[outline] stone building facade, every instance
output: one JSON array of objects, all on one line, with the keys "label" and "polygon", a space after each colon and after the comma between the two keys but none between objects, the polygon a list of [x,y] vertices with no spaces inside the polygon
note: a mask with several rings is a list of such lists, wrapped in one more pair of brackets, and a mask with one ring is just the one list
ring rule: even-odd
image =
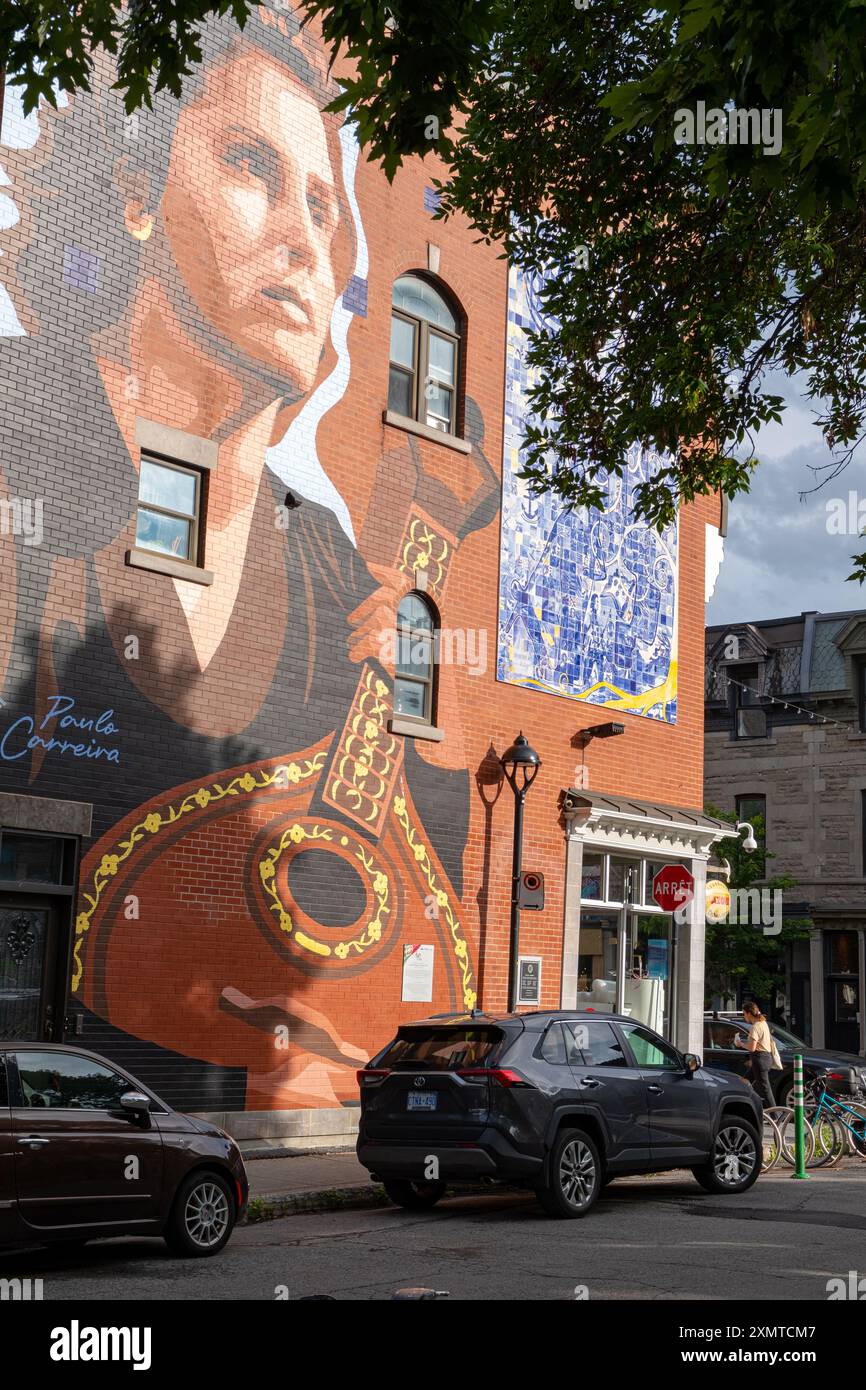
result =
[{"label": "stone building facade", "polygon": [[713,627],[707,630],[706,801],[724,810],[738,810],[743,821],[762,813],[766,823],[766,847],[773,855],[771,873],[788,873],[797,880],[785,913],[810,915],[815,925],[811,940],[789,947],[785,981],[780,983],[779,1007],[793,1030],[814,1043],[856,1053],[866,1051],[866,1021],[863,1014],[866,935],[866,611],[831,614],[805,613],[797,617]]}]

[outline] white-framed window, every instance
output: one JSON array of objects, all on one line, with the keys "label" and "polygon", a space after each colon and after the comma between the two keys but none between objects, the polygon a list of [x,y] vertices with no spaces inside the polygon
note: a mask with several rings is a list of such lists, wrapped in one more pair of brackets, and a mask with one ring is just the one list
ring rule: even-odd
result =
[{"label": "white-framed window", "polygon": [[202,508],[202,474],[197,469],[147,455],[141,455],[135,546],[195,566],[200,565]]}]

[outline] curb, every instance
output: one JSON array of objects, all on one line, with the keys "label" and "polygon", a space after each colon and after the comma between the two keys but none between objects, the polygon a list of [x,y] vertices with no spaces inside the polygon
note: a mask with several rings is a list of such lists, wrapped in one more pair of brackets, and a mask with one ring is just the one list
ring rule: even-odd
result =
[{"label": "curb", "polygon": [[[239,1225],[258,1224],[299,1214],[346,1210],[360,1210],[393,1206],[381,1184],[369,1184],[325,1189],[312,1192],[279,1194],[251,1198],[245,1216]],[[480,1190],[477,1184],[456,1184],[449,1184],[444,1197],[449,1198],[476,1195]],[[503,1184],[496,1184],[497,1190],[503,1192],[518,1192],[526,1189]]]},{"label": "curb", "polygon": [[390,1204],[383,1187],[370,1184],[359,1186],[334,1188],[302,1193],[278,1194],[250,1198],[247,1211],[240,1225],[258,1224],[298,1214],[357,1209],[367,1209]]}]

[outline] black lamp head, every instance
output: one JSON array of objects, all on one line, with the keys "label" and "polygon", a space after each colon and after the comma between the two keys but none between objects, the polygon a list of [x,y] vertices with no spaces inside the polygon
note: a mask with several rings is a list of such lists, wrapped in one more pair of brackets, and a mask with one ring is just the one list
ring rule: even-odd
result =
[{"label": "black lamp head", "polygon": [[529,745],[528,741],[521,731],[513,743],[499,759],[506,777],[513,789],[518,790],[517,775],[521,776],[522,789],[527,789],[534,779],[541,765],[541,759],[537,752]]}]

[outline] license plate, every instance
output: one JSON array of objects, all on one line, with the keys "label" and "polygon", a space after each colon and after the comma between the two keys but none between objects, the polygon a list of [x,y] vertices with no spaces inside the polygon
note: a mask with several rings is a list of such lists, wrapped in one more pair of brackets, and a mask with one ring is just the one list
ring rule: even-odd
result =
[{"label": "license plate", "polygon": [[407,1110],[422,1110],[431,1111],[437,1109],[438,1099],[438,1093],[434,1092],[410,1092],[407,1096]]}]

